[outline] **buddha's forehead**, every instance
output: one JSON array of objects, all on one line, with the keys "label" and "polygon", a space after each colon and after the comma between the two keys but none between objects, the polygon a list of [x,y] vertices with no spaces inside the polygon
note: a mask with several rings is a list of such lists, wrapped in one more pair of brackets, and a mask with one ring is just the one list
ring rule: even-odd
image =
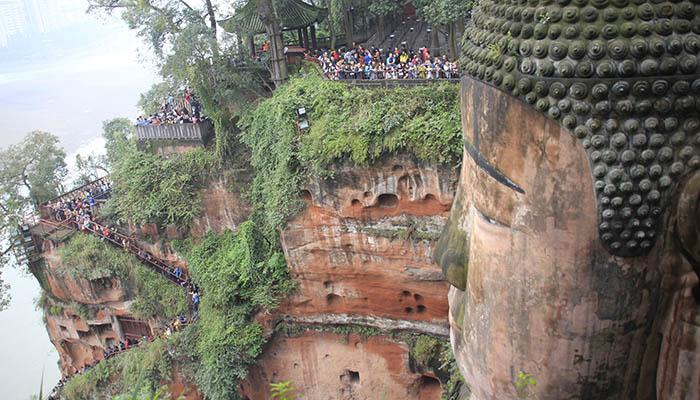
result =
[{"label": "buddha's forehead", "polygon": [[623,256],[642,255],[653,246],[661,228],[660,218],[679,181],[689,172],[700,167],[700,82],[698,53],[700,49],[700,1],[558,0],[482,0],[473,12],[471,23],[466,30],[463,48],[464,67],[467,74],[512,94],[561,124],[579,139],[588,156],[597,204],[600,238],[612,254]]}]

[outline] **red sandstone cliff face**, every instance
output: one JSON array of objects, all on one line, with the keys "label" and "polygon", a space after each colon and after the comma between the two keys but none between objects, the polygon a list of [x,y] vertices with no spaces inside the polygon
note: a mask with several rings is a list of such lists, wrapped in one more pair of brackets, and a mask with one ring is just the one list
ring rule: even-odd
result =
[{"label": "red sandstone cliff face", "polygon": [[42,256],[44,260],[44,267],[41,272],[45,279],[45,289],[54,297],[66,302],[74,301],[82,304],[101,305],[117,307],[129,298],[125,282],[115,277],[90,280],[82,278],[73,278],[68,274],[62,273],[62,262],[58,250],[62,244],[55,244],[48,240],[44,240],[42,246]]},{"label": "red sandstone cliff face", "polygon": [[297,390],[297,394],[304,399],[343,400],[388,399],[439,399],[442,392],[439,381],[433,376],[411,372],[407,347],[386,337],[378,336],[363,339],[356,335],[343,336],[332,333],[308,331],[297,337],[279,337],[273,341],[241,387],[241,393],[245,399],[263,400],[270,399],[269,390],[269,382],[291,381]]},{"label": "red sandstone cliff face", "polygon": [[[438,266],[431,261],[435,243],[446,221],[453,198],[456,175],[453,171],[419,163],[409,157],[386,158],[369,168],[346,166],[337,167],[333,181],[311,180],[303,194],[307,208],[289,223],[282,233],[282,245],[293,276],[300,286],[298,292],[281,306],[279,312],[289,321],[319,324],[357,324],[447,336],[447,285]],[[334,334],[308,331],[298,337],[275,336],[268,345],[261,359],[241,388],[241,393],[251,399],[268,399],[270,382],[290,381],[305,399],[439,399],[443,391],[437,378],[412,371],[408,361],[408,347],[395,339],[383,334],[363,340],[352,334],[349,339]]]},{"label": "red sandstone cliff face", "polygon": [[[385,159],[371,167],[339,166],[332,181],[312,180],[303,195],[308,207],[289,223],[281,235],[283,249],[300,290],[279,309],[279,317],[302,323],[367,325],[383,328],[447,336],[448,287],[439,268],[431,260],[435,243],[448,217],[457,178],[454,170],[421,164],[406,156]],[[408,361],[408,348],[396,339],[382,335],[363,340],[354,336],[349,339],[333,334],[310,331],[294,338],[276,335],[268,345],[259,363],[242,387],[242,392],[252,399],[266,399],[271,381],[291,380],[305,399],[379,399],[386,392],[386,399],[438,399],[441,393],[440,384],[435,378],[412,371]],[[109,331],[105,325],[81,331],[63,317],[48,317],[49,334],[60,352],[64,370],[69,372],[100,356],[107,339],[122,337],[117,325]],[[196,237],[237,227],[248,215],[250,209],[239,193],[230,191],[232,179],[220,179],[202,192],[202,215],[192,225],[191,234]],[[108,292],[99,292],[89,283],[66,280],[51,273],[61,263],[54,250],[46,249],[51,293],[62,299],[106,306],[105,315],[112,319],[123,316],[128,308],[128,296],[120,282]],[[167,240],[182,236],[172,227],[163,232],[151,225],[138,230],[142,245],[161,258],[183,265],[184,261],[176,255]]]},{"label": "red sandstone cliff face", "polygon": [[447,335],[447,285],[439,268],[431,260],[435,242],[446,222],[453,198],[456,176],[453,171],[419,164],[407,156],[383,160],[369,168],[345,166],[338,168],[332,181],[311,181],[303,194],[308,208],[289,223],[282,233],[282,243],[289,266],[299,285],[299,292],[283,306],[281,312],[299,321],[318,323],[362,323],[384,328],[406,328],[420,332]]},{"label": "red sandstone cliff face", "polygon": [[[42,246],[43,266],[39,272],[48,295],[44,313],[48,334],[59,355],[60,368],[64,374],[73,374],[84,366],[103,358],[103,351],[112,345],[117,344],[128,336],[134,338],[152,334],[157,329],[158,321],[136,321],[129,310],[132,297],[128,282],[116,277],[95,279],[74,278],[62,271],[62,262],[59,251],[61,243],[55,244],[49,240],[44,240]],[[83,312],[79,313],[76,307],[81,307]]]}]

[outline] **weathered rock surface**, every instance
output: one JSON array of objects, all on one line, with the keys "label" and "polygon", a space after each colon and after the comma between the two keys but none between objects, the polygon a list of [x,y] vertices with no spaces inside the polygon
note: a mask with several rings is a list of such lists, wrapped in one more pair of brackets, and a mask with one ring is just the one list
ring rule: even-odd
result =
[{"label": "weathered rock surface", "polygon": [[414,321],[433,326],[424,330],[415,324],[418,330],[433,333],[445,327],[447,284],[432,261],[434,243],[446,221],[453,198],[453,189],[456,177],[453,170],[420,164],[408,157],[385,159],[369,168],[342,166],[337,169],[333,180],[313,180],[303,193],[307,206],[282,232],[282,244],[293,275],[299,285],[299,292],[282,306],[281,313],[296,317],[314,317],[320,321],[342,318],[369,317],[397,322]]},{"label": "weathered rock surface", "polygon": [[[682,181],[679,199],[663,217],[666,232],[647,255],[631,258],[612,256],[600,239],[592,177],[586,154],[579,142],[564,128],[513,97],[470,78],[462,78],[462,98],[465,153],[460,182],[448,226],[437,245],[436,256],[453,287],[449,290],[451,341],[473,399],[513,399],[528,395],[548,399],[700,399],[700,380],[697,376],[700,320],[696,301],[698,284],[698,201],[700,190],[700,173]],[[537,383],[517,389],[520,371],[533,376]]]},{"label": "weathered rock surface", "polygon": [[[439,267],[432,262],[435,242],[447,220],[457,179],[455,170],[418,163],[412,157],[394,157],[365,168],[347,165],[337,167],[334,180],[312,180],[302,194],[308,206],[282,232],[282,245],[293,275],[299,286],[297,293],[282,304],[277,315],[270,318],[306,324],[371,326],[385,330],[400,330],[446,337],[448,333],[447,318],[448,309],[447,296],[448,286]],[[441,393],[440,384],[436,378],[410,371],[407,346],[384,334],[363,341],[353,336],[349,342],[342,336],[311,331],[296,338],[275,336],[268,345],[258,366],[243,387],[251,399],[267,399],[270,383],[287,376],[299,388],[305,399],[356,399],[378,398],[385,389],[389,399],[438,399]],[[192,224],[191,235],[196,236],[236,228],[251,211],[238,192],[231,192],[232,178],[218,180],[202,192],[202,215]],[[97,335],[91,330],[81,332],[63,318],[51,319],[49,332],[57,347],[63,346],[64,371],[69,372],[100,356],[107,340],[123,335],[116,328]],[[128,306],[128,289],[117,283],[114,290],[105,293],[96,291],[88,282],[70,282],[49,273],[50,290],[62,299],[106,306],[105,314],[116,319]],[[181,235],[173,226],[163,231],[149,225],[135,230],[142,246],[157,256],[176,264],[184,265],[167,240]],[[61,262],[54,251],[46,251],[50,272]],[[344,362],[329,369],[323,365],[326,353]],[[359,383],[346,371],[360,373]]]},{"label": "weathered rock surface", "polygon": [[248,380],[241,385],[241,393],[249,400],[263,400],[270,399],[269,382],[290,381],[297,390],[297,394],[304,399],[344,400],[387,399],[439,399],[442,391],[439,382],[434,376],[410,372],[408,348],[386,337],[376,336],[364,339],[355,334],[347,336],[323,332],[308,331],[297,337],[279,336],[275,338],[249,376]]}]

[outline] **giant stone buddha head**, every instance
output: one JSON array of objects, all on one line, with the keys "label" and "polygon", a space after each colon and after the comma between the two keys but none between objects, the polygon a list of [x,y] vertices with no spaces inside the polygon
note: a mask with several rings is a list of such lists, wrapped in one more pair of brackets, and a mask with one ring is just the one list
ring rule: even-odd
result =
[{"label": "giant stone buddha head", "polygon": [[[662,398],[662,383],[673,381],[688,364],[678,347],[695,339],[697,291],[697,196],[696,172],[700,166],[700,1],[560,0],[481,0],[475,9],[463,42],[462,114],[465,154],[458,193],[449,224],[438,245],[436,256],[452,286],[450,297],[452,342],[459,363],[476,400],[516,398],[531,395],[544,399],[627,399]],[[520,372],[533,376],[537,384],[523,384]],[[687,326],[682,329],[671,315],[682,315]]]}]

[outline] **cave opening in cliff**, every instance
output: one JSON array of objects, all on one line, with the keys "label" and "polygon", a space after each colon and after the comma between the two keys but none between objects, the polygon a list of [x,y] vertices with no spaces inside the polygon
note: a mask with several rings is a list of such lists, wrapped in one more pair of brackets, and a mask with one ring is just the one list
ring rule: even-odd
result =
[{"label": "cave opening in cliff", "polygon": [[438,379],[426,375],[422,375],[418,382],[419,390],[421,397],[419,398],[436,398],[432,396],[440,397],[439,396],[442,391],[441,385]]},{"label": "cave opening in cliff", "polygon": [[313,198],[311,192],[308,190],[303,190],[300,192],[300,196],[304,201],[308,202],[312,202]]},{"label": "cave opening in cliff", "polygon": [[118,317],[118,320],[125,337],[127,338],[140,339],[145,336],[152,336],[152,332],[150,328],[147,323],[135,319],[122,317]]},{"label": "cave opening in cliff", "polygon": [[398,206],[399,202],[398,196],[394,194],[386,193],[385,194],[381,194],[378,198],[377,203],[380,207],[389,208],[394,208]]},{"label": "cave opening in cliff", "polygon": [[358,371],[354,371],[347,369],[346,369],[340,377],[340,380],[345,383],[354,384],[359,383],[360,381],[360,374]]},{"label": "cave opening in cliff", "polygon": [[331,293],[326,296],[326,300],[328,305],[333,305],[338,303],[342,300],[341,296],[338,295],[333,293]]}]

